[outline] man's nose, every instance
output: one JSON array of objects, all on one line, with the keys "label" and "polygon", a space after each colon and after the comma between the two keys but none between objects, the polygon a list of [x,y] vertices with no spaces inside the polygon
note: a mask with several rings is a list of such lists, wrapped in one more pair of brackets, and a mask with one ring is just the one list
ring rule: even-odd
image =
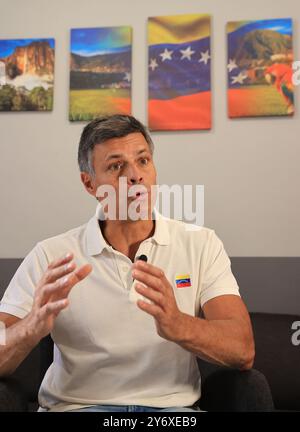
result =
[{"label": "man's nose", "polygon": [[143,178],[138,168],[134,166],[130,166],[129,168],[128,166],[127,176],[127,180],[129,185],[139,184],[142,183],[143,179]]}]

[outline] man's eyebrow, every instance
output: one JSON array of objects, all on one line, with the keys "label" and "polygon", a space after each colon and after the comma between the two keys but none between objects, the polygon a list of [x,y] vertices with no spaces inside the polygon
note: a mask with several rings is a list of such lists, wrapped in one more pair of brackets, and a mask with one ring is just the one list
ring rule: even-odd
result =
[{"label": "man's eyebrow", "polygon": [[124,155],[122,154],[110,154],[112,155],[108,155],[105,159],[105,161],[109,161],[109,160],[117,158],[120,158]]},{"label": "man's eyebrow", "polygon": [[139,155],[145,152],[149,152],[149,149],[145,148],[144,148],[140,150],[139,150],[137,154],[138,155]]},{"label": "man's eyebrow", "polygon": [[[121,158],[125,155],[123,154],[110,154],[112,155],[108,155],[105,159],[105,161],[108,161],[112,159],[116,159]],[[145,152],[149,152],[150,151],[145,148],[142,149],[137,152],[137,155],[139,155]]]}]

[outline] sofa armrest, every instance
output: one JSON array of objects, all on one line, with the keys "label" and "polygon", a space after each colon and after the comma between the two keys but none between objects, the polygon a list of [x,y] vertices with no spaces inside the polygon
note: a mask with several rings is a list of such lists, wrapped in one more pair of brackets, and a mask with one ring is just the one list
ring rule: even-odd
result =
[{"label": "sofa armrest", "polygon": [[202,394],[199,405],[202,410],[209,411],[233,411],[237,412],[254,411],[274,411],[272,395],[267,381],[264,375],[258,371],[254,369],[243,371],[225,368],[221,368],[211,373],[205,380],[202,387]]},{"label": "sofa armrest", "polygon": [[16,379],[12,377],[6,378],[0,378],[0,412],[6,412],[27,411],[28,409],[28,401],[25,393],[21,386]]}]

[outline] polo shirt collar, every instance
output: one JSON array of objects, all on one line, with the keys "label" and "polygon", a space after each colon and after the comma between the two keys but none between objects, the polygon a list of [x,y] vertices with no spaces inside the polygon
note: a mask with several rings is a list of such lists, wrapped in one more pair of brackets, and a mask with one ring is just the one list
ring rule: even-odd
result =
[{"label": "polo shirt collar", "polygon": [[102,234],[101,230],[99,226],[99,221],[96,213],[89,221],[87,224],[86,229],[86,241],[87,253],[91,256],[100,254],[105,248],[109,248],[110,247],[106,242]]},{"label": "polo shirt collar", "polygon": [[[108,245],[103,236],[101,230],[99,226],[99,221],[102,210],[100,203],[97,206],[95,215],[91,218],[87,224],[86,229],[86,241],[87,253],[91,256],[100,254],[105,248],[110,250],[111,246]],[[153,236],[144,241],[154,240],[157,244],[162,245],[168,245],[170,242],[170,237],[168,225],[165,217],[162,215],[154,207],[153,212],[153,217],[155,221],[155,230]]]},{"label": "polo shirt collar", "polygon": [[156,243],[162,245],[166,245],[170,244],[170,237],[168,224],[166,218],[162,215],[160,214],[156,208],[154,208],[153,211],[153,215],[155,222],[155,230],[153,235],[152,238]]}]

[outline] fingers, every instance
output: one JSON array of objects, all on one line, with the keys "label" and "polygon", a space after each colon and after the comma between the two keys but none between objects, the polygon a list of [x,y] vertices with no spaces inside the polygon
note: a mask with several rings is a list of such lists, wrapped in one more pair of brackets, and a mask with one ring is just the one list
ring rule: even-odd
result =
[{"label": "fingers", "polygon": [[53,269],[61,266],[65,264],[66,264],[71,261],[73,257],[73,253],[70,252],[68,253],[62,257],[58,259],[51,262],[48,267],[49,269]]},{"label": "fingers", "polygon": [[45,284],[52,283],[56,281],[58,279],[70,273],[75,270],[76,266],[74,262],[69,259],[63,264],[58,264],[59,262],[60,261],[56,261],[57,265],[54,267],[50,264],[44,275],[42,279],[42,283]]},{"label": "fingers", "polygon": [[44,285],[42,288],[37,300],[38,304],[40,307],[45,304],[49,301],[53,301],[53,299],[57,300],[66,298],[69,294],[69,293],[72,288],[70,285],[69,275],[60,279],[53,283]]},{"label": "fingers", "polygon": [[46,318],[47,317],[50,315],[54,314],[57,315],[61,310],[65,309],[68,305],[68,299],[61,299],[59,300],[54,302],[50,302],[44,305],[40,310],[41,315]]},{"label": "fingers", "polygon": [[149,287],[157,291],[164,291],[162,284],[161,278],[159,278],[150,274],[145,272],[145,271],[134,269],[132,273],[133,278],[143,283]]},{"label": "fingers", "polygon": [[159,268],[141,260],[137,260],[133,265],[133,270],[141,270],[146,272],[158,278],[160,278],[164,277],[164,271]]},{"label": "fingers", "polygon": [[74,271],[69,275],[64,278],[67,287],[71,288],[76,284],[82,280],[89,275],[89,274],[92,270],[92,266],[89,264],[84,264],[84,265],[80,267]]},{"label": "fingers", "polygon": [[163,312],[164,313],[160,307],[154,304],[149,304],[141,300],[139,300],[138,299],[137,304],[139,307],[141,309],[158,320],[161,320],[163,316]]},{"label": "fingers", "polygon": [[89,275],[92,270],[92,266],[90,264],[86,264],[76,269],[74,273],[77,279],[79,279],[74,283],[76,283],[82,280],[87,276]]},{"label": "fingers", "polygon": [[143,286],[142,284],[136,283],[135,286],[136,291],[141,294],[145,297],[153,302],[157,305],[164,309],[166,308],[166,297],[160,292],[154,290],[148,287]]},{"label": "fingers", "polygon": [[40,307],[50,301],[62,299],[67,298],[71,290],[75,285],[86,277],[92,270],[92,266],[89,264],[85,264],[67,275],[65,274],[54,282],[42,286],[41,291],[38,296],[37,302]]},{"label": "fingers", "polygon": [[72,261],[62,266],[56,268],[52,270],[47,270],[45,277],[46,284],[47,283],[51,283],[64,276],[68,275],[72,276],[71,273],[75,274],[75,279],[73,279],[73,282],[76,283],[83,279],[91,272],[92,268],[91,264],[86,264],[81,267],[77,269],[76,268],[76,264]]}]

